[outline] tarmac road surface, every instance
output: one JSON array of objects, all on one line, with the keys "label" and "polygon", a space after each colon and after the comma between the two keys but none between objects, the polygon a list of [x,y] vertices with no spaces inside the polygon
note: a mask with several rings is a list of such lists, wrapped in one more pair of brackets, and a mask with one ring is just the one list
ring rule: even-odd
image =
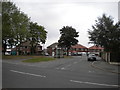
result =
[{"label": "tarmac road surface", "polygon": [[65,59],[67,58],[58,59],[53,61],[36,63],[25,63],[18,61],[8,61],[6,60],[2,62],[2,87],[5,88],[118,88],[118,74],[104,71],[97,69],[91,66],[92,62],[88,62],[86,56],[81,56],[83,57],[78,56],[77,57],[69,58]]}]

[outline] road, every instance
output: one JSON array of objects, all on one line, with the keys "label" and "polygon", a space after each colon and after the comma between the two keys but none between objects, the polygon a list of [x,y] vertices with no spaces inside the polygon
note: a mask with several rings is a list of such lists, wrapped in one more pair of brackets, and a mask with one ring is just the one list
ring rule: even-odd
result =
[{"label": "road", "polygon": [[118,86],[118,75],[114,73],[107,72],[91,67],[91,63],[93,62],[88,62],[86,56],[81,56],[83,57],[78,56],[78,57],[69,58],[65,59],[64,58],[52,61],[47,62],[33,63],[26,63],[7,61],[2,63],[2,85],[3,88],[117,88]]}]

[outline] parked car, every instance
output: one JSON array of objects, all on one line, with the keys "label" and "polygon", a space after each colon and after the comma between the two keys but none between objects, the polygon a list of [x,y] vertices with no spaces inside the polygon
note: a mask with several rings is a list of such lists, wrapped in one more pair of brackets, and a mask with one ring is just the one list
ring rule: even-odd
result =
[{"label": "parked car", "polygon": [[88,57],[88,61],[96,61],[96,55],[94,54],[89,54]]},{"label": "parked car", "polygon": [[45,53],[45,56],[49,56],[49,54],[47,53]]}]

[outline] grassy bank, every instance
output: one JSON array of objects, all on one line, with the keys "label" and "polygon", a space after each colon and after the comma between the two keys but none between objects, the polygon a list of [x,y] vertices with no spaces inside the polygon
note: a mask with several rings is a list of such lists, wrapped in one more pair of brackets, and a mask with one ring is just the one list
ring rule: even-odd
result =
[{"label": "grassy bank", "polygon": [[[51,61],[56,59],[53,57],[39,56],[34,56],[28,55],[30,56],[25,55],[27,56],[20,55],[16,56],[18,55],[12,56],[7,56],[3,55],[2,58],[4,60],[19,60],[23,59],[22,63],[23,62],[28,62],[32,63],[37,62],[44,62],[42,61],[46,62],[44,61]],[[72,58],[71,56],[65,56],[63,57],[67,59]],[[25,59],[25,60],[24,61],[24,59]]]},{"label": "grassy bank", "polygon": [[2,57],[3,61],[4,59],[7,60],[16,60],[23,59],[32,58],[34,56],[23,56],[19,55],[17,56],[18,55],[12,56],[3,55]]}]

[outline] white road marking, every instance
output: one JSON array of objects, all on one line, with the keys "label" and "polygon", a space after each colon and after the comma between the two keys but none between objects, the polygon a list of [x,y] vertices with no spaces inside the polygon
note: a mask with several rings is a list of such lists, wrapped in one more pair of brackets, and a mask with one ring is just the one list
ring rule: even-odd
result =
[{"label": "white road marking", "polygon": [[119,85],[115,85],[105,84],[96,83],[90,82],[86,82],[73,80],[69,80],[72,82],[78,83],[89,84],[95,85],[104,86],[116,87],[120,87]]},{"label": "white road marking", "polygon": [[60,69],[62,70],[66,69],[64,68],[64,67]]},{"label": "white road marking", "polygon": [[95,72],[93,71],[87,71],[90,73]]},{"label": "white road marking", "polygon": [[74,62],[75,65],[77,62]]},{"label": "white road marking", "polygon": [[23,72],[14,70],[10,70],[11,72],[15,72],[16,73],[29,75],[33,76],[42,77],[47,77],[45,76],[40,75],[29,73]]}]

